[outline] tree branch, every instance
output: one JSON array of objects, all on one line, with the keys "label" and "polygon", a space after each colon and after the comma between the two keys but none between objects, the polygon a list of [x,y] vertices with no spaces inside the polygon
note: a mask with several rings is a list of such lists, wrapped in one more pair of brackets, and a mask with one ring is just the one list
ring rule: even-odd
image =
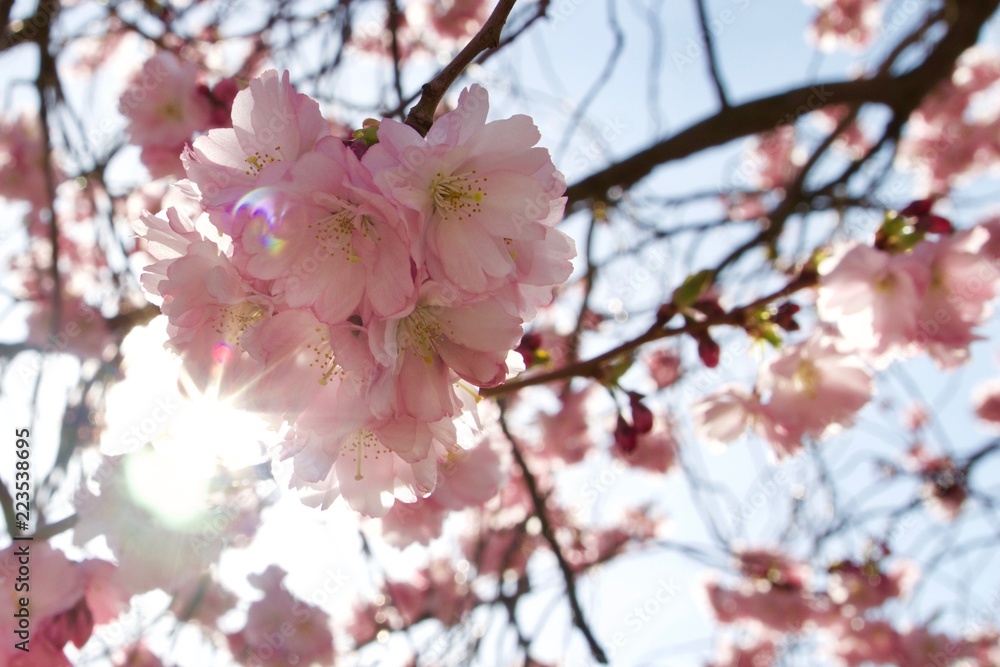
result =
[{"label": "tree branch", "polygon": [[499,46],[502,29],[516,0],[500,0],[497,6],[479,31],[449,64],[429,82],[423,86],[420,99],[407,115],[405,123],[418,131],[422,136],[426,135],[434,121],[435,112],[443,96],[468,65],[472,63],[480,53]]},{"label": "tree branch", "polygon": [[721,78],[719,71],[715,49],[714,41],[711,34],[705,4],[705,0],[695,0],[701,31],[707,54],[707,62],[712,81],[722,107],[726,108],[730,106]]},{"label": "tree branch", "polygon": [[597,641],[587,623],[576,593],[575,574],[563,555],[547,513],[544,499],[541,495],[534,477],[516,441],[510,432],[506,422],[504,405],[501,401],[499,423],[504,434],[510,443],[513,455],[524,478],[526,486],[533,503],[535,513],[541,524],[541,532],[555,555],[566,586],[567,595],[572,612],[574,625],[580,630],[587,642],[593,656],[600,664],[608,664],[608,659],[603,649]]},{"label": "tree branch", "polygon": [[654,340],[702,332],[719,325],[744,326],[747,316],[777,300],[816,284],[818,277],[814,272],[802,272],[786,286],[777,291],[736,308],[719,316],[699,321],[691,321],[679,327],[666,329],[658,322],[641,335],[589,360],[573,363],[548,372],[521,376],[495,387],[480,389],[480,396],[495,398],[513,393],[525,387],[578,377],[601,378],[608,365],[625,355]]},{"label": "tree branch", "polygon": [[587,200],[606,200],[608,190],[616,185],[627,189],[648,176],[656,167],[732,141],[741,137],[761,133],[791,122],[801,115],[834,104],[883,104],[905,119],[938,83],[950,75],[959,56],[976,42],[982,26],[996,11],[1000,0],[984,0],[980,2],[955,2],[955,14],[948,31],[918,67],[901,75],[878,74],[870,78],[822,83],[805,86],[722,110],[674,135],[581,180],[567,188],[567,210],[577,203]]}]

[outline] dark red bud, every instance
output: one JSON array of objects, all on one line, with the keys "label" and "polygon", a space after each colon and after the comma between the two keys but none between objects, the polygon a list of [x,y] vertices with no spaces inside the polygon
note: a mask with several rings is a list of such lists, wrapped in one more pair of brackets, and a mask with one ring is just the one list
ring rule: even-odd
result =
[{"label": "dark red bud", "polygon": [[692,307],[710,318],[715,317],[720,317],[725,315],[725,311],[719,303],[718,298],[713,296],[707,297],[704,296],[694,303]]},{"label": "dark red bud", "polygon": [[631,454],[637,448],[638,433],[635,427],[631,425],[619,414],[617,423],[614,434],[615,445],[623,454]]},{"label": "dark red bud", "polygon": [[918,200],[912,202],[901,210],[899,214],[906,217],[922,217],[929,214],[935,202],[935,198],[928,198],[924,199]]},{"label": "dark red bud", "polygon": [[542,338],[540,334],[536,333],[527,333],[522,336],[521,341],[515,351],[519,353],[524,360],[526,367],[530,367],[535,360],[535,355],[542,345]]},{"label": "dark red bud", "polygon": [[641,401],[644,397],[636,392],[629,392],[630,404],[632,415],[633,424],[636,431],[641,434],[649,433],[653,427],[653,415],[649,408],[644,405]]},{"label": "dark red bud", "polygon": [[789,332],[799,330],[800,327],[793,317],[800,311],[800,306],[792,302],[785,302],[780,305],[771,319],[776,325]]},{"label": "dark red bud", "polygon": [[708,368],[715,368],[719,363],[721,355],[721,351],[719,346],[706,332],[697,336],[699,357]]},{"label": "dark red bud", "polygon": [[927,215],[919,218],[917,222],[914,226],[917,230],[927,233],[938,234],[951,234],[954,230],[952,223],[946,218],[936,215]]},{"label": "dark red bud", "polygon": [[350,148],[351,150],[359,160],[364,156],[369,146],[363,139],[355,139],[344,139],[343,142],[346,146]]}]

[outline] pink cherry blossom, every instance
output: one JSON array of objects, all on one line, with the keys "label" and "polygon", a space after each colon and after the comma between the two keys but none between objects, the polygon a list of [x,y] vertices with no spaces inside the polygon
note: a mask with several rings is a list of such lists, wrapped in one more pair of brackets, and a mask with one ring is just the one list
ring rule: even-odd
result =
[{"label": "pink cherry blossom", "polygon": [[430,24],[438,35],[444,38],[452,40],[459,40],[475,33],[481,26],[489,15],[491,2],[487,0],[452,0],[448,2],[424,2],[415,4],[424,7],[429,14]]},{"label": "pink cherry blossom", "polygon": [[625,529],[620,527],[610,527],[597,529],[583,533],[575,533],[573,542],[563,548],[564,554],[571,568],[577,572],[583,572],[597,564],[610,560],[625,550],[631,541],[631,537]]},{"label": "pink cherry blossom", "polygon": [[23,115],[13,120],[0,117],[0,197],[16,200],[26,200],[38,209],[48,206],[50,200],[45,173],[45,153],[47,149],[37,117],[32,115]]},{"label": "pink cherry blossom", "polygon": [[463,552],[471,555],[470,559],[479,575],[500,577],[509,572],[523,574],[526,570],[528,561],[541,545],[540,539],[534,536],[527,536],[523,525],[483,526],[480,532],[463,536]]},{"label": "pink cherry blossom", "polygon": [[743,176],[748,177],[752,186],[762,191],[782,188],[788,184],[795,174],[797,157],[795,152],[796,140],[796,131],[794,125],[781,125],[774,130],[756,137],[750,142],[742,169],[746,172]]},{"label": "pink cherry blossom", "polygon": [[820,266],[821,276],[817,299],[817,312],[821,319],[837,326],[848,344],[859,350],[867,350],[873,359],[881,359],[898,346],[903,345],[914,337],[918,330],[918,314],[931,279],[929,268],[910,254],[894,255],[863,245],[853,245]]},{"label": "pink cherry blossom", "polygon": [[515,266],[517,279],[496,291],[508,311],[526,320],[535,317],[539,309],[548,306],[556,295],[552,287],[566,281],[572,273],[571,261],[576,255],[575,243],[572,238],[552,226],[563,217],[563,203],[561,199],[550,205],[549,216],[542,222],[545,226],[543,239],[534,240],[511,239],[508,249]]},{"label": "pink cherry blossom", "polygon": [[[962,658],[974,658],[978,652],[978,648],[975,643],[961,639],[954,639],[942,633],[934,632],[926,627],[917,627],[898,633],[897,652],[893,661],[899,664],[919,664],[926,661],[939,664],[948,664],[954,661],[960,663]],[[985,667],[985,665],[975,665],[975,667]]]},{"label": "pink cherry blossom", "polygon": [[561,407],[554,413],[540,412],[537,418],[541,431],[540,446],[537,455],[541,457],[560,459],[568,465],[581,461],[593,448],[593,440],[589,433],[587,401],[592,394],[591,387],[587,386],[577,390],[568,387],[560,395]]},{"label": "pink cherry blossom", "polygon": [[990,651],[996,647],[996,637],[987,635],[973,638],[953,638],[942,633],[934,632],[924,626],[898,630],[886,621],[856,619],[850,622],[832,626],[833,634],[830,650],[843,664],[852,667],[874,664],[917,665],[969,665],[973,667],[986,667],[991,664]]},{"label": "pink cherry blossom", "polygon": [[904,597],[912,587],[918,576],[917,568],[909,561],[896,561],[887,572],[883,572],[878,562],[872,560],[860,564],[850,561],[837,563],[831,566],[828,587],[830,598],[837,604],[852,611],[852,615],[880,606],[890,599]]},{"label": "pink cherry blossom", "polygon": [[779,632],[797,631],[809,626],[830,624],[831,606],[828,599],[816,597],[804,590],[796,587],[775,586],[761,580],[757,584],[743,580],[735,589],[724,588],[714,582],[708,583],[706,590],[711,607],[717,619],[723,623],[738,623],[759,626]]},{"label": "pink cherry blossom", "polygon": [[228,351],[223,361],[254,367],[258,365],[245,354],[244,335],[269,317],[274,311],[274,301],[244,280],[226,256],[222,254],[214,243],[207,241],[191,243],[185,255],[172,262],[167,270],[166,278],[157,285],[163,297],[162,310],[169,320],[168,330],[170,346],[185,359],[187,370],[200,386],[207,385],[207,377],[219,361],[219,349]]},{"label": "pink cherry blossom", "polygon": [[837,48],[843,48],[858,51],[866,47],[876,35],[881,25],[882,13],[882,0],[810,0],[819,7],[819,11],[808,31],[810,37],[823,51],[830,51]]},{"label": "pink cherry blossom", "polygon": [[387,543],[398,548],[404,548],[412,544],[427,545],[432,540],[442,535],[444,521],[451,511],[436,501],[432,495],[426,498],[417,498],[413,503],[396,502],[381,519],[381,536]]},{"label": "pink cherry blossom", "polygon": [[373,318],[368,324],[368,337],[375,359],[388,370],[374,381],[373,391],[382,392],[380,385],[390,385],[393,392],[383,392],[388,412],[430,421],[456,415],[452,387],[456,376],[478,387],[496,386],[505,379],[508,371],[506,360],[508,352],[514,348],[522,333],[520,318],[511,316],[496,298],[485,298],[470,304],[457,300],[455,291],[446,285],[430,281],[422,283],[415,307],[404,317],[387,319]]},{"label": "pink cherry blossom", "polygon": [[[330,617],[319,608],[295,598],[283,585],[287,572],[273,565],[259,575],[251,575],[250,582],[264,593],[264,597],[251,605],[247,613],[247,622],[241,631],[226,636],[232,654],[241,663],[273,667],[300,664],[332,664],[334,657],[333,637],[330,627]],[[280,641],[273,637],[277,632]]]},{"label": "pink cherry blossom", "polygon": [[743,550],[736,555],[736,563],[741,573],[748,578],[767,581],[776,586],[799,589],[804,587],[811,576],[811,570],[807,565],[790,557],[786,554],[774,549],[759,548]]},{"label": "pink cherry blossom", "polygon": [[[986,230],[989,235],[989,237],[979,249],[980,254],[992,262],[994,267],[1000,266],[1000,216],[994,216],[982,221],[978,226]],[[1000,269],[996,269],[1000,274]]]},{"label": "pink cherry blossom", "polygon": [[[0,663],[22,667],[71,667],[63,651],[68,642],[82,648],[91,636],[94,627],[114,620],[126,608],[128,596],[111,583],[115,567],[112,563],[95,560],[74,562],[43,540],[29,543],[16,542],[0,552],[0,577],[10,589],[11,594],[0,596],[0,610],[3,620],[0,624],[8,639],[0,648]],[[45,577],[31,577],[30,588],[23,591],[24,597],[29,600],[29,630],[23,638],[16,634],[20,627],[16,615],[21,608],[14,587],[14,580],[26,554],[33,572],[45,572]],[[20,651],[14,644],[26,638],[28,651]]]},{"label": "pink cherry blossom", "polygon": [[[320,142],[319,151],[304,155],[289,174],[292,184],[271,195],[267,189],[256,190],[248,198],[262,214],[257,216],[242,237],[243,247],[250,257],[245,271],[257,278],[276,281],[273,288],[293,307],[312,307],[322,320],[331,324],[344,321],[360,307],[361,311],[385,318],[398,314],[411,305],[416,295],[411,267],[409,234],[405,218],[379,193],[354,153],[340,141],[329,137]],[[289,198],[308,203],[304,205],[276,203]]]},{"label": "pink cherry blossom", "polygon": [[[389,120],[366,123],[365,140],[340,141],[330,137],[317,105],[270,71],[251,81],[233,102],[233,125],[198,138],[183,157],[190,181],[180,186],[207,211],[193,221],[175,209],[162,216],[145,215],[135,225],[154,260],[141,279],[169,320],[170,346],[183,356],[197,387],[226,387],[231,399],[292,427],[280,455],[292,464],[275,467],[309,504],[327,507],[338,497],[368,516],[385,516],[396,499],[429,507],[438,502],[453,509],[483,502],[497,491],[493,483],[472,485],[471,477],[499,480],[496,455],[475,453],[468,467],[455,463],[463,455],[453,420],[474,412],[477,389],[500,385],[513,370],[508,361],[522,336],[524,319],[552,301],[554,287],[570,275],[575,246],[555,225],[563,215],[565,183],[545,149],[535,147],[539,132],[525,116],[486,124],[488,97],[479,86],[464,92],[457,109],[440,117],[425,140],[410,127]],[[439,499],[426,500],[441,474],[446,474]],[[438,530],[432,521],[422,538]],[[216,229],[204,235],[205,219]]]},{"label": "pink cherry blossom", "polygon": [[441,559],[433,559],[426,568],[419,571],[409,582],[389,582],[387,586],[388,597],[392,601],[404,625],[410,625],[426,617],[434,617],[446,626],[451,626],[457,624],[470,607],[475,598],[469,595],[468,587],[449,561]]},{"label": "pink cherry blossom", "polygon": [[992,104],[981,107],[992,110],[974,115],[975,102],[995,89],[1000,76],[1000,57],[994,52],[979,48],[971,48],[962,55],[950,79],[941,82],[912,115],[908,123],[908,130],[900,144],[898,161],[901,167],[916,171],[927,194],[942,193],[958,180],[987,168],[1000,154],[1000,141],[997,137],[1000,129],[1000,116]]},{"label": "pink cherry blossom", "polygon": [[437,120],[424,140],[413,128],[391,120],[383,121],[379,129],[379,143],[369,149],[362,160],[386,195],[426,216],[427,229],[423,249],[431,279],[449,284],[463,294],[471,295],[501,288],[517,278],[521,272],[509,244],[519,241],[537,241],[561,232],[549,231],[562,207],[565,182],[552,163],[547,150],[533,146],[539,139],[538,131],[526,115],[487,123],[488,95],[482,87],[473,86],[461,94],[457,108]]},{"label": "pink cherry blossom", "polygon": [[906,410],[903,415],[902,422],[906,429],[913,432],[921,431],[930,421],[930,416],[924,406],[917,404],[912,404]]},{"label": "pink cherry blossom", "polygon": [[[853,159],[859,159],[871,148],[871,142],[865,135],[856,118],[847,125],[835,140],[834,145]],[[834,105],[817,110],[815,116],[823,131],[832,133],[848,115],[851,107]]]},{"label": "pink cherry blossom", "polygon": [[944,521],[954,520],[961,511],[969,492],[965,471],[960,469],[952,458],[946,455],[936,456],[918,444],[909,451],[905,463],[906,467],[916,473],[922,480],[919,494],[932,512]]},{"label": "pink cherry blossom", "polygon": [[325,508],[341,495],[354,510],[369,516],[383,517],[393,504],[396,494],[406,502],[428,495],[436,484],[437,474],[436,456],[455,446],[454,424],[447,419],[434,423],[401,419],[378,419],[372,415],[359,395],[353,394],[348,382],[339,382],[326,390],[297,420],[295,430],[283,446],[282,459],[293,458],[293,470],[290,482],[294,488],[301,489],[304,502]]},{"label": "pink cherry blossom", "polygon": [[437,503],[444,507],[455,510],[481,505],[497,495],[506,478],[506,466],[495,448],[488,439],[484,438],[468,449],[451,449],[438,459],[438,480],[431,497]]},{"label": "pink cherry blossom", "polygon": [[633,451],[627,453],[616,447],[612,448],[613,455],[632,466],[645,469],[653,472],[666,473],[673,467],[676,462],[679,446],[673,434],[673,427],[669,420],[659,418],[655,420],[653,429],[647,433],[638,434],[636,445]]},{"label": "pink cherry blossom", "polygon": [[974,390],[973,399],[973,405],[976,416],[983,421],[994,427],[1000,423],[1000,380],[991,380],[981,384]]},{"label": "pink cherry blossom", "polygon": [[160,282],[166,278],[167,270],[173,261],[186,254],[189,246],[193,243],[205,240],[204,236],[196,230],[195,222],[182,211],[174,207],[170,207],[155,216],[145,210],[132,224],[133,229],[146,244],[146,251],[155,261],[146,267],[141,277],[141,281],[147,292],[157,297],[162,297],[159,287]]},{"label": "pink cherry blossom", "polygon": [[758,386],[762,394],[770,394],[765,411],[774,423],[794,440],[806,436],[821,438],[832,428],[849,424],[855,415],[869,400],[873,391],[872,374],[856,357],[838,350],[832,340],[814,337],[806,342],[786,347],[781,354],[765,367],[758,381]]},{"label": "pink cherry blossom", "polygon": [[63,293],[60,299],[59,327],[53,331],[53,317],[54,305],[51,298],[37,298],[32,301],[32,309],[27,318],[29,330],[26,342],[39,348],[71,354],[81,358],[106,358],[115,343],[115,338],[100,310],[89,304],[82,298],[73,294]]},{"label": "pink cherry blossom", "polygon": [[681,359],[677,353],[669,349],[658,349],[646,356],[645,361],[651,375],[658,389],[663,389],[675,383],[681,377]]},{"label": "pink cherry blossom", "polygon": [[426,54],[427,50],[421,39],[420,31],[412,26],[408,14],[412,14],[411,7],[412,3],[407,3],[403,12],[396,14],[396,55],[393,51],[393,37],[388,12],[384,13],[378,21],[369,22],[363,31],[352,33],[350,45],[362,54],[384,59],[398,57],[400,62],[404,62],[416,54]]},{"label": "pink cherry blossom", "polygon": [[821,319],[837,326],[847,345],[860,351],[879,367],[899,357],[927,351],[941,368],[953,368],[968,358],[970,343],[977,339],[974,329],[983,323],[991,312],[1000,276],[991,261],[983,256],[982,249],[987,247],[993,235],[989,227],[978,227],[938,239],[919,241],[910,252],[891,253],[857,244],[821,267],[822,276],[817,301],[817,310]]},{"label": "pink cherry blossom", "polygon": [[119,109],[129,120],[128,130],[133,143],[143,147],[142,160],[149,168],[154,178],[172,174],[183,174],[180,155],[193,133],[209,129],[213,108],[210,98],[196,85],[200,69],[194,62],[182,60],[170,51],[160,51],[144,63],[143,68],[132,77],[119,103]]},{"label": "pink cherry blossom", "polygon": [[[237,93],[232,109],[233,127],[216,129],[195,140],[182,156],[187,176],[206,208],[230,207],[257,187],[265,187],[281,180],[297,159],[314,148],[317,141],[329,133],[329,126],[322,116],[317,103],[305,95],[294,92],[287,72],[280,76],[275,70],[269,70],[249,82],[249,87]],[[242,229],[232,229],[222,216],[213,219],[223,232],[238,236]]]},{"label": "pink cherry blossom", "polygon": [[702,441],[715,446],[725,446],[743,435],[748,428],[755,423],[761,413],[759,398],[739,384],[732,383],[725,385],[712,394],[698,401],[692,406],[691,411],[697,437]]},{"label": "pink cherry blossom", "polygon": [[777,663],[778,649],[773,641],[767,637],[758,637],[751,643],[738,645],[730,644],[725,644],[722,648],[719,656],[707,665],[707,667],[774,667]]},{"label": "pink cherry blossom", "polygon": [[919,324],[912,341],[919,347],[926,350],[940,367],[953,368],[967,360],[969,356],[968,346],[980,337],[972,331],[976,326],[983,324],[992,312],[992,303],[996,295],[998,274],[990,261],[984,260],[979,251],[989,238],[989,232],[980,226],[936,242],[922,242],[913,249],[913,258],[928,267],[931,279],[917,316]]},{"label": "pink cherry blossom", "polygon": [[832,654],[848,667],[857,667],[868,664],[893,664],[898,658],[898,636],[894,628],[887,622],[858,619],[849,623],[843,623],[832,626],[834,637],[831,647]]},{"label": "pink cherry blossom", "polygon": [[351,621],[346,626],[349,636],[353,641],[354,648],[368,643],[374,641],[380,629],[386,625],[386,613],[380,606],[370,602],[357,602],[352,609]]},{"label": "pink cherry blossom", "polygon": [[[310,309],[295,308],[282,310],[247,330],[239,342],[253,362],[261,363],[250,387],[267,387],[267,391],[247,397],[248,402],[258,411],[278,419],[286,417],[292,420],[310,404],[323,405],[341,390],[353,396],[363,390],[358,377],[349,375],[340,364],[341,358],[335,354],[332,340],[338,335],[335,329],[317,319]],[[229,363],[242,363],[233,358]],[[250,366],[251,362],[243,361],[243,365]]]},{"label": "pink cherry blossom", "polygon": [[766,216],[769,211],[762,195],[750,192],[733,192],[720,195],[720,201],[726,210],[728,219],[735,221],[754,220]]}]

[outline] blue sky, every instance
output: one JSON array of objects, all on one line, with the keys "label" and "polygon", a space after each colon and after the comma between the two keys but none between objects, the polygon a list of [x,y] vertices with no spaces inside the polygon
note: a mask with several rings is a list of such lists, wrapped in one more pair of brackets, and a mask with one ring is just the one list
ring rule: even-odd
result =
[{"label": "blue sky", "polygon": [[[610,158],[627,155],[659,136],[668,136],[718,108],[700,56],[692,2],[617,1],[617,16],[629,33],[622,55],[572,140],[555,158],[570,181],[600,168]],[[694,585],[706,571],[698,564],[662,549],[626,557],[581,584],[581,598],[602,642],[615,646],[615,665],[698,665],[713,645],[708,612]],[[534,116],[542,132],[542,144],[555,150],[565,140],[566,112],[601,76],[612,46],[605,3],[592,0],[555,1],[553,18],[522,38],[522,44],[472,74],[492,91],[493,119],[520,112]],[[803,33],[814,9],[797,0],[726,0],[709,3],[710,24],[715,25],[721,68],[732,101],[739,102],[821,78],[841,78],[866,62],[862,57],[834,54],[817,60]],[[595,514],[610,519],[618,509],[647,498],[669,521],[669,539],[704,545],[709,539],[682,476],[676,471],[663,478],[619,470],[602,454],[566,475],[565,500],[597,490]],[[280,545],[272,552],[232,553],[224,563],[230,585],[245,590],[244,575],[275,561],[294,573],[289,584],[306,592],[325,576],[322,571],[305,573],[320,555],[345,549],[334,531],[351,531],[350,518],[297,512],[295,504],[282,504],[280,518],[266,525],[262,535]],[[967,398],[970,387],[997,374],[997,338],[1000,327],[995,317],[985,331],[986,341],[974,345],[974,362],[959,372],[956,386],[924,360],[905,365],[909,375],[934,410],[942,431],[960,449],[973,447],[992,435],[972,421]],[[693,467],[747,498],[775,475],[760,443],[737,443],[720,455],[695,446],[686,451]],[[632,295],[649,307],[663,300],[690,269],[683,247],[668,247],[662,255],[646,253],[638,262],[621,264],[609,286],[596,292],[595,306],[606,309],[616,294],[613,286],[647,271]],[[863,414],[858,429],[824,444],[824,456],[861,490],[873,481],[870,471],[850,469],[855,451],[898,451],[905,446],[892,419],[871,408]],[[660,195],[715,188],[739,159],[740,142],[659,170],[640,187],[643,193]],[[716,380],[751,377],[760,359],[750,354],[727,359],[720,373],[697,372],[661,404],[674,410],[682,434],[688,435],[685,412],[701,390],[687,390],[703,376]],[[562,657],[568,664],[586,664],[586,649],[578,635],[551,632],[538,642],[539,659]],[[98,92],[75,91],[81,106],[92,110],[91,122],[116,116],[110,94],[121,84],[111,76],[97,81]],[[783,509],[777,500],[754,515],[743,538],[756,547],[775,538],[774,514]],[[937,606],[954,602],[946,575],[905,616],[917,621],[928,618]],[[4,90],[11,76],[32,77],[33,59],[23,53],[0,56]],[[561,589],[550,557],[541,554],[532,572],[556,596]],[[25,393],[10,385],[5,392],[5,414],[26,415]],[[3,256],[16,251],[18,217],[4,215]],[[597,255],[602,259],[640,236],[620,228]],[[710,216],[716,208],[710,205],[674,212],[677,224]],[[14,316],[0,323],[0,339],[11,340],[23,335],[23,328]],[[371,80],[371,65],[361,64],[354,75],[344,75],[343,85],[360,86]],[[120,161],[114,175],[127,183],[133,175],[135,152]],[[546,595],[524,608],[526,627],[547,607]],[[920,523],[905,537],[918,547],[935,524]],[[54,444],[54,417],[42,413],[42,443]],[[404,567],[412,552],[381,554],[390,567]],[[795,467],[789,473],[788,491],[812,481]],[[606,349],[611,341],[594,337],[584,347],[586,354]],[[19,89],[11,106],[32,105],[30,90]],[[982,577],[982,595],[997,589],[998,575]],[[567,624],[567,610],[562,605],[554,612],[552,628]],[[696,264],[709,263],[714,249],[708,246],[693,256]],[[646,325],[637,314],[621,330],[641,330]],[[647,21],[655,14],[661,31],[658,45]],[[650,389],[638,372],[625,378],[641,389]],[[654,84],[649,77],[652,54],[660,54]],[[354,561],[343,565],[358,579],[365,571]],[[289,530],[283,523],[294,514],[300,530]],[[996,20],[985,41],[998,44]],[[360,121],[345,110],[332,110],[344,120]],[[583,219],[567,222],[567,229],[581,231]],[[963,210],[959,224],[973,222],[972,212]],[[410,75],[416,86],[429,64]],[[880,398],[899,389],[882,383]],[[855,537],[834,547],[844,549],[857,544]],[[982,474],[997,474],[996,460]],[[187,637],[192,653],[200,650]],[[61,393],[56,381],[50,395]],[[611,413],[596,415],[598,424]]]}]

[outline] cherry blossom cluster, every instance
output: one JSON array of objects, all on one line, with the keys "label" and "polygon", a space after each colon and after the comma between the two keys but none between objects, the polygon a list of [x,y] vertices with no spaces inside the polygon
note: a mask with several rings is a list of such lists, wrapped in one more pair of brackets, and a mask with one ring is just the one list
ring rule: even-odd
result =
[{"label": "cherry blossom cluster", "polygon": [[872,373],[859,358],[840,349],[835,339],[827,336],[815,336],[803,342],[787,346],[761,370],[756,387],[751,391],[738,384],[728,384],[693,407],[693,416],[699,437],[707,443],[726,444],[740,437],[749,427],[771,444],[778,457],[793,455],[801,450],[803,437],[821,438],[851,422],[856,412],[868,402],[873,392]]},{"label": "cherry blossom cluster", "polygon": [[158,51],[133,76],[119,102],[119,110],[129,121],[128,126],[131,142],[142,148],[141,159],[153,178],[184,174],[179,157],[186,144],[195,133],[230,125],[229,110],[238,89],[233,79],[222,79],[211,87],[200,80],[203,68],[190,60],[182,60],[171,51]]},{"label": "cherry blossom cluster", "polygon": [[36,207],[43,207],[49,198],[46,182],[46,147],[40,124],[36,118],[25,114],[15,118],[0,118],[0,197],[27,201]]},{"label": "cherry blossom cluster", "polygon": [[817,5],[819,10],[813,22],[807,30],[807,35],[821,50],[828,51],[841,48],[857,51],[862,50],[870,44],[882,26],[883,0],[808,0],[809,3]]},{"label": "cherry blossom cluster", "polygon": [[252,80],[233,102],[231,128],[214,129],[195,140],[182,157],[188,179],[180,184],[204,209],[194,220],[173,206],[157,216],[145,213],[135,225],[156,260],[143,276],[144,287],[161,301],[169,322],[170,344],[182,357],[196,385],[229,393],[240,405],[293,424],[280,456],[294,461],[290,481],[313,504],[326,506],[341,494],[354,509],[376,517],[387,513],[395,495],[411,502],[434,489],[439,459],[457,448],[456,419],[476,403],[478,388],[500,385],[509,374],[508,357],[521,339],[523,322],[552,300],[554,287],[570,276],[574,242],[554,226],[563,214],[565,182],[546,150],[535,146],[540,133],[525,115],[487,123],[488,95],[479,85],[463,91],[454,110],[438,118],[426,137],[397,120],[370,121],[350,140],[333,138],[316,102],[293,89],[287,76],[271,70]]},{"label": "cherry blossom cluster", "polygon": [[913,114],[901,143],[898,161],[901,167],[915,171],[926,194],[944,193],[953,185],[975,173],[989,169],[1000,155],[1000,113],[990,100],[995,98],[1000,80],[1000,55],[995,50],[976,47],[962,54],[950,79],[943,80]]},{"label": "cherry blossom cluster", "polygon": [[916,569],[910,562],[898,559],[888,566],[885,562],[890,555],[883,547],[873,546],[864,561],[841,561],[830,564],[825,573],[825,589],[817,590],[811,568],[781,552],[764,549],[745,550],[737,555],[735,564],[741,575],[734,587],[724,587],[713,579],[706,584],[707,597],[715,617],[723,623],[756,628],[755,644],[741,647],[730,647],[716,666],[753,664],[765,667],[778,664],[778,650],[784,633],[796,634],[808,630],[821,630],[827,641],[827,652],[840,664],[852,667],[868,664],[917,665],[928,661],[951,664],[953,660],[964,659],[962,663],[979,667],[994,664],[997,657],[996,634],[991,632],[957,638],[930,631],[927,627],[897,628],[881,618],[882,607],[890,600],[906,599],[916,580]]},{"label": "cherry blossom cluster", "polygon": [[381,21],[366,22],[352,37],[352,44],[363,52],[404,61],[420,53],[426,56],[457,49],[464,39],[476,33],[486,21],[495,2],[488,0],[452,0],[445,2],[430,0],[417,0],[405,3],[395,15],[386,12]]},{"label": "cherry blossom cluster", "polygon": [[[128,595],[113,581],[117,567],[112,562],[96,559],[72,561],[61,551],[52,548],[48,542],[40,540],[32,543],[17,542],[0,551],[0,578],[12,593],[0,596],[0,629],[9,639],[0,646],[0,664],[30,667],[70,667],[71,663],[63,651],[70,642],[79,649],[89,641],[95,626],[111,622],[127,607]],[[19,623],[18,598],[30,600],[29,623]],[[23,573],[25,562],[29,562],[33,572],[45,572],[37,584],[34,578],[25,584]],[[15,591],[14,584],[20,570],[22,585]]]},{"label": "cherry blossom cluster", "polygon": [[752,391],[738,384],[729,384],[694,405],[693,416],[699,437],[707,443],[728,444],[749,429],[771,444],[778,457],[797,454],[805,437],[820,439],[851,424],[857,412],[868,403],[873,391],[873,372],[897,360],[926,352],[941,368],[952,369],[969,359],[969,345],[979,338],[974,330],[989,318],[1000,281],[1000,227],[995,219],[957,233],[948,220],[932,212],[933,199],[925,199],[888,213],[872,244],[850,243],[838,248],[819,267],[816,308],[820,326],[804,341],[786,346],[762,368]]},{"label": "cherry blossom cluster", "polygon": [[[969,358],[969,345],[979,337],[973,331],[990,316],[1000,277],[1000,220],[993,220],[954,234],[950,222],[932,213],[933,200],[920,200],[897,213],[889,212],[872,245],[846,244],[820,267],[821,277],[817,299],[818,318],[838,332],[844,348],[880,368],[897,359],[927,352],[941,368],[955,368]],[[936,235],[937,239],[924,238],[928,234]]]}]

